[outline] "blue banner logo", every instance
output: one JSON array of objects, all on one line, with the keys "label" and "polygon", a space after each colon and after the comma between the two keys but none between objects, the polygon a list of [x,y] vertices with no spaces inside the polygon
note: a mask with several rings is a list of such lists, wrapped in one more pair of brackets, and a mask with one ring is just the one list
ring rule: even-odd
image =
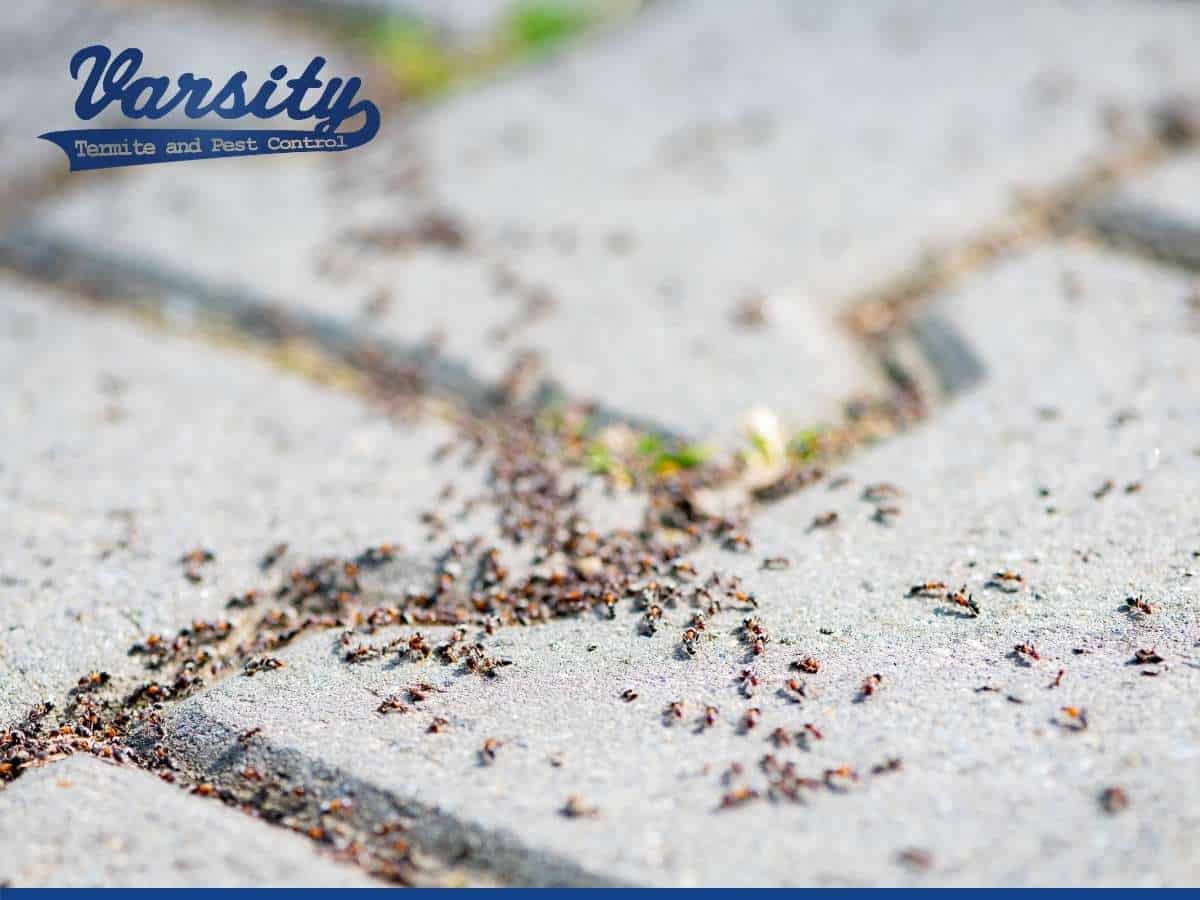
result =
[{"label": "blue banner logo", "polygon": [[[159,120],[178,109],[191,120],[211,117],[232,120],[248,118],[269,119],[284,115],[293,120],[315,119],[312,130],[180,128],[96,128],[49,132],[38,136],[59,146],[67,156],[71,171],[77,171],[189,160],[304,152],[332,152],[353,149],[371,140],[380,128],[380,111],[372,101],[356,98],[363,81],[357,77],[320,79],[326,60],[317,56],[297,75],[284,81],[289,69],[281,64],[270,71],[270,78],[249,93],[247,72],[238,71],[216,90],[212,79],[188,73],[180,75],[173,85],[169,77],[138,75],[144,57],[141,50],[129,47],[116,55],[105,45],[92,45],[77,52],[70,61],[70,75],[83,83],[74,108],[79,119],[90,120],[114,107],[127,119]],[[338,130],[345,122],[361,118],[361,123],[355,131]]]}]

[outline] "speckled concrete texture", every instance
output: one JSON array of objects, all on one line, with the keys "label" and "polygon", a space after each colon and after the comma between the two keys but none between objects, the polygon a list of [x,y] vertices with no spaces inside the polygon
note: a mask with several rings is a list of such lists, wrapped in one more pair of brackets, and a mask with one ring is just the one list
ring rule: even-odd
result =
[{"label": "speckled concrete texture", "polygon": [[[1200,629],[1193,577],[1200,548],[1200,515],[1189,500],[1199,479],[1194,341],[1183,276],[1072,247],[1050,247],[970,279],[938,304],[977,345],[991,373],[986,386],[958,401],[927,426],[864,454],[843,470],[844,487],[817,487],[764,511],[752,531],[756,550],[745,557],[716,551],[696,563],[742,574],[773,640],[757,659],[737,632],[746,611],[728,610],[711,625],[694,660],[677,649],[688,611],[676,609],[653,639],[639,635],[634,614],[502,633],[488,644],[516,664],[493,683],[428,665],[346,666],[327,637],[294,648],[285,669],[257,679],[234,678],[183,705],[173,718],[174,741],[200,765],[213,767],[236,729],[263,726],[262,762],[334,768],[355,791],[384,793],[540,852],[549,872],[569,860],[584,872],[636,884],[1191,884],[1199,876],[1194,850]],[[767,793],[760,762],[768,752],[815,779],[848,764],[859,777],[816,792],[802,806],[762,799],[721,810],[722,797],[741,786]],[[406,716],[379,716],[376,699],[420,680],[444,688]],[[982,609],[977,619],[945,600],[907,596],[912,585],[934,579],[965,588]],[[793,660],[808,654],[822,661],[800,704],[780,696]],[[896,484],[899,514],[880,525],[861,496],[866,485]],[[824,737],[777,748],[766,740],[777,726],[793,734],[813,723]],[[1108,814],[1100,799],[1110,786],[1124,790],[1130,807]],[[561,811],[571,794],[598,811],[594,817],[566,818]],[[762,681],[753,700],[743,697],[736,679],[748,667]],[[1022,574],[1014,592],[987,585],[1001,569]],[[780,553],[793,562],[785,572],[761,571],[760,558]],[[479,750],[489,736],[501,742],[494,764],[480,765]],[[834,527],[811,530],[812,518],[831,509],[840,515]],[[1149,615],[1129,611],[1125,598],[1142,594],[1151,605]],[[1132,664],[1138,649],[1155,649],[1165,663]],[[875,672],[883,676],[878,692],[863,698],[859,686]],[[683,700],[684,719],[663,724],[666,705]],[[740,724],[751,706],[761,709],[761,721],[749,732]],[[709,703],[720,709],[712,728],[696,727]],[[478,861],[503,871],[511,860],[487,854]],[[425,730],[434,715],[450,719],[443,734]],[[1015,653],[1017,644],[1032,644],[1038,659]],[[538,881],[527,865],[514,868],[522,879]],[[900,770],[871,773],[895,757]]]},{"label": "speckled concrete texture", "polygon": [[202,884],[212,887],[368,887],[374,884],[358,869],[319,855],[303,837],[290,835],[212,800],[194,799],[150,774],[109,765],[91,757],[75,757],[31,773],[0,795],[0,882],[13,887],[184,887]]},{"label": "speckled concrete texture", "polygon": [[[87,671],[100,668],[115,675],[141,667],[125,653],[134,641],[155,630],[173,631],[194,619],[220,616],[228,599],[264,582],[258,562],[278,542],[288,542],[294,557],[356,552],[389,541],[415,553],[426,546],[430,529],[419,521],[446,483],[453,480],[464,497],[483,490],[482,471],[434,464],[433,454],[452,432],[439,424],[399,425],[340,391],[324,388],[235,351],[219,352],[194,340],[146,330],[132,322],[64,302],[19,282],[6,281],[0,291],[0,529],[0,723],[17,719],[31,702],[57,697]],[[199,584],[187,580],[180,557],[200,546],[217,557],[201,569]],[[449,523],[449,529],[475,530],[473,521]]]}]

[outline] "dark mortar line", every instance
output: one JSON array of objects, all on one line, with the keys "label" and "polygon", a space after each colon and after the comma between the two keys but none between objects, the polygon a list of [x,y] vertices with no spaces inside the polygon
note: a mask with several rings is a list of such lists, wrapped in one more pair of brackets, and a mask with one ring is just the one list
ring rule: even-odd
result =
[{"label": "dark mortar line", "polygon": [[1002,260],[1053,240],[1068,238],[1080,228],[1080,220],[1117,186],[1194,149],[1200,135],[1170,133],[1174,105],[1169,98],[1146,107],[1152,135],[1116,141],[1101,156],[1083,161],[1074,170],[1052,184],[1032,192],[1019,209],[962,237],[933,254],[897,271],[874,286],[845,297],[843,318],[854,332],[869,338],[886,338],[890,332],[902,330],[930,299],[980,271],[994,266]]},{"label": "dark mortar line", "polygon": [[160,315],[169,320],[183,312],[209,319],[269,345],[282,345],[291,340],[311,340],[340,360],[353,363],[360,361],[364,352],[379,351],[400,368],[419,367],[435,388],[462,396],[473,404],[485,402],[487,389],[466,367],[439,359],[428,347],[373,340],[338,322],[302,310],[290,311],[271,301],[236,288],[211,286],[199,279],[132,260],[122,259],[34,230],[24,230],[0,236],[0,265],[32,278],[72,290],[88,299]]},{"label": "dark mortar line", "polygon": [[[295,339],[307,340],[358,371],[363,371],[363,351],[381,354],[393,368],[419,367],[434,393],[479,409],[494,405],[494,390],[462,364],[442,359],[424,345],[369,338],[358,329],[311,312],[288,312],[279,304],[240,289],[210,285],[199,278],[117,258],[53,236],[29,231],[0,235],[0,265],[98,301],[167,317],[181,309],[223,321],[244,335],[273,346]],[[229,728],[204,716],[210,741],[189,743],[173,734],[166,739],[173,749],[220,784],[246,789],[233,767],[251,760],[313,790],[311,815],[322,798],[350,795],[355,799],[355,815],[374,825],[399,815],[413,820],[413,842],[447,865],[460,865],[521,885],[629,886],[594,874],[562,857],[532,850],[510,832],[486,828],[377,787],[294,750],[242,748]],[[933,312],[918,310],[911,319],[866,341],[869,351],[896,388],[913,384],[913,378],[893,352],[897,343],[910,338],[948,397],[970,389],[986,376],[985,367],[953,324]],[[1113,208],[1089,216],[1086,226],[1114,245],[1192,269],[1200,269],[1200,231],[1149,209]],[[942,283],[917,287],[907,301],[918,307],[947,287]],[[637,420],[600,407],[594,411],[597,422],[635,424]],[[547,381],[538,392],[544,399],[563,394],[561,388]],[[1035,232],[1030,242],[1035,244],[1061,233],[1053,227]],[[985,258],[970,271],[992,265],[1003,252]],[[670,436],[669,430],[650,423],[641,427]]]},{"label": "dark mortar line", "polygon": [[1117,201],[1094,206],[1080,217],[1080,225],[1111,248],[1160,261],[1191,271],[1200,271],[1200,227],[1181,220],[1172,214],[1150,206],[1124,201]]},{"label": "dark mortar line", "polygon": [[[0,268],[101,304],[149,315],[171,327],[174,320],[191,318],[210,329],[224,329],[269,348],[280,348],[292,341],[305,342],[358,375],[400,374],[418,376],[427,395],[477,415],[501,406],[497,386],[479,377],[467,364],[441,355],[430,345],[377,338],[361,326],[342,322],[320,313],[288,307],[285,303],[235,286],[212,284],[200,277],[106,252],[34,227],[0,234]],[[601,403],[588,400],[592,421],[596,426],[625,425],[684,445],[702,438],[645,417],[631,415]],[[864,341],[869,356],[893,387],[902,391],[918,383],[892,352],[896,339],[905,337],[905,326],[867,340],[852,331],[854,339]],[[527,402],[510,407],[535,412],[572,395],[551,376],[544,376]],[[918,340],[929,366],[940,374],[944,364]],[[956,336],[946,344],[959,348],[956,360],[970,355],[963,338]],[[190,337],[192,328],[175,328]]]},{"label": "dark mortar line", "polygon": [[925,311],[917,314],[907,328],[914,343],[925,361],[933,371],[945,396],[949,398],[972,389],[987,378],[987,367],[973,348],[970,342],[952,322],[934,311]]},{"label": "dark mortar line", "polygon": [[[1170,110],[1166,101],[1152,111],[1159,118],[1157,136],[1121,147],[1102,162],[1085,164],[1080,172],[1038,193],[1036,202],[1007,221],[967,236],[944,251],[934,263],[922,262],[848,303],[845,319],[851,332],[866,340],[886,372],[899,387],[914,378],[899,361],[895,348],[905,344],[916,350],[937,379],[943,402],[980,384],[987,376],[987,367],[956,326],[930,308],[930,301],[976,273],[998,265],[1002,260],[1051,241],[1066,239],[1082,230],[1107,242],[1111,246],[1200,272],[1200,230],[1149,208],[1097,200],[1117,185],[1185,153],[1195,146],[1196,136],[1171,137],[1163,133],[1162,117]],[[891,321],[874,334],[859,316],[884,309],[890,310]]]},{"label": "dark mortar line", "polygon": [[[238,733],[200,708],[198,697],[185,701],[192,706],[174,715],[162,740],[177,761],[182,761],[207,782],[244,793],[255,789],[238,776],[237,769],[247,765],[305,789],[304,817],[320,820],[320,803],[337,798],[353,799],[353,811],[338,820],[370,834],[375,827],[399,818],[411,826],[403,835],[444,866],[487,874],[512,887],[631,887],[632,883],[596,874],[555,853],[537,850],[522,841],[513,831],[479,825],[412,798],[405,798],[299,751],[267,744],[268,736],[259,736],[244,744],[238,742]],[[153,734],[141,735],[147,747],[156,743]],[[205,735],[203,740],[188,739],[192,730]],[[179,732],[181,714],[191,727]]]},{"label": "dark mortar line", "polygon": [[[110,254],[32,227],[0,235],[0,266],[43,284],[51,284],[89,300],[152,315],[168,323],[182,314],[194,316],[202,325],[223,326],[268,347],[281,347],[292,341],[307,342],[356,373],[365,375],[418,377],[426,394],[477,414],[502,406],[495,386],[481,378],[464,362],[444,357],[430,345],[377,338],[360,326],[343,323],[329,316],[301,309],[234,286],[215,285],[188,274]],[[600,426],[620,423],[682,442],[686,436],[658,422],[625,413],[599,403],[589,404],[593,421]],[[532,412],[549,406],[568,393],[552,378],[543,378],[527,407]]]},{"label": "dark mortar line", "polygon": [[[931,298],[976,271],[992,266],[1005,256],[1069,233],[1072,226],[1092,231],[1117,248],[1134,251],[1190,269],[1200,270],[1200,231],[1143,208],[1090,207],[1078,212],[1093,195],[1188,150],[1196,140],[1190,135],[1174,142],[1160,138],[1128,145],[1106,162],[1085,167],[1083,172],[1041,192],[1040,210],[1017,216],[1018,221],[962,238],[943,255],[949,259],[962,252],[974,257],[974,262],[950,264],[948,272],[922,271],[924,263],[859,296],[844,315],[851,333],[862,341],[889,383],[899,391],[923,385],[900,361],[894,350],[899,343],[910,342],[933,372],[946,400],[980,383],[987,370],[959,331],[948,321],[922,310]],[[290,312],[281,304],[237,288],[209,284],[199,278],[106,254],[54,235],[28,229],[0,235],[0,266],[87,297],[161,315],[184,304],[204,316],[223,319],[241,335],[278,346],[290,339],[304,339],[358,373],[371,373],[362,355],[374,354],[395,370],[417,367],[431,395],[479,412],[498,406],[496,387],[480,379],[465,363],[446,359],[426,345],[376,339],[328,317],[305,311]],[[708,436],[685,434],[646,417],[628,415],[597,402],[588,403],[593,420],[599,426],[622,424],[684,444]],[[333,21],[358,18],[369,21],[392,11],[382,0],[361,0],[344,15],[325,0],[300,0],[302,8]],[[855,316],[881,304],[904,308],[900,320],[873,334],[855,325]],[[626,16],[590,31],[589,44],[623,30],[619,27],[661,11],[676,0],[647,0],[634,16]],[[535,411],[571,395],[551,377],[544,377],[526,406]],[[552,63],[558,51],[498,68],[483,84],[492,84],[536,62]],[[261,15],[282,9],[279,0],[252,0],[251,6]],[[66,178],[47,178],[40,193],[59,193]],[[430,101],[408,105],[408,112],[418,114],[442,104]],[[470,81],[435,99],[441,100],[475,84]],[[228,6],[228,0],[209,0],[217,6]],[[24,207],[41,196],[25,198]]]}]

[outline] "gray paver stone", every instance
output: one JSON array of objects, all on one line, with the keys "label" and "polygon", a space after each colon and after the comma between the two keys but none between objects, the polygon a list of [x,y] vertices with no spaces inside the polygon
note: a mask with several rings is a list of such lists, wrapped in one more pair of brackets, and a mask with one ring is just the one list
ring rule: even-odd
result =
[{"label": "gray paver stone", "polygon": [[211,801],[198,800],[144,772],[112,766],[89,756],[77,756],[32,772],[0,793],[0,882],[20,887],[366,887],[374,884],[355,867],[337,863],[315,852],[308,841]]},{"label": "gray paver stone", "polygon": [[[651,9],[622,35],[574,50],[549,64],[461,95],[411,118],[390,110],[376,144],[347,156],[244,161],[204,167],[161,167],[122,179],[95,178],[48,212],[39,226],[87,242],[102,232],[110,246],[160,265],[363,323],[370,331],[416,342],[438,334],[444,352],[492,380],[507,370],[516,351],[532,348],[544,356],[544,372],[575,394],[700,437],[733,432],[741,410],[762,402],[801,424],[836,417],[848,395],[883,389],[882,375],[835,321],[843,300],[905,272],[926,249],[958,241],[1009,214],[1015,189],[1053,186],[1113,145],[1099,112],[1110,102],[1136,110],[1193,79],[1195,19],[1181,8],[1110,2],[1071,7],[1030,2],[1017,12],[876,3],[851,9],[830,4],[799,11],[784,3],[743,6],[713,2]],[[739,302],[763,297],[768,323],[759,328],[736,325]],[[460,229],[466,245],[455,249],[454,228],[424,242],[417,236],[430,213]]]},{"label": "gray paver stone", "polygon": [[[99,310],[71,307],[47,292],[11,280],[0,283],[0,531],[0,724],[15,721],[36,701],[59,698],[80,676],[96,668],[117,676],[141,673],[142,663],[125,652],[150,632],[172,633],[197,618],[219,617],[229,597],[272,582],[257,569],[264,554],[279,542],[289,542],[289,556],[268,574],[276,577],[294,561],[357,553],[368,547],[393,542],[415,557],[429,553],[430,528],[419,520],[451,482],[460,500],[486,495],[484,465],[467,466],[459,455],[437,463],[434,452],[455,434],[440,423],[398,424],[343,391],[320,387],[248,356],[142,327]],[[466,518],[450,517],[437,547],[459,534],[493,536],[494,510],[485,506]],[[599,527],[613,527],[635,513],[627,500],[610,500],[593,491],[587,503]],[[186,579],[179,557],[200,546],[217,554],[196,585]],[[402,591],[421,577],[387,587]]]},{"label": "gray paver stone", "polygon": [[[333,772],[341,790],[413,804],[416,821],[485,829],[476,863],[521,881],[554,881],[571,862],[587,877],[656,884],[955,884],[1020,885],[1190,884],[1200,876],[1191,840],[1196,828],[1200,627],[1194,579],[1200,542],[1200,515],[1191,501],[1200,473],[1196,361],[1183,275],[1068,245],[1052,246],[979,274],[939,301],[936,308],[967,335],[989,369],[987,381],[918,429],[864,453],[844,468],[849,484],[833,491],[822,484],[765,510],[752,527],[753,554],[706,551],[696,562],[742,575],[774,640],[758,659],[736,633],[745,612],[730,610],[713,620],[696,659],[676,652],[688,609],[669,610],[656,637],[641,636],[632,611],[610,622],[588,618],[499,634],[487,643],[516,664],[495,681],[477,680],[431,664],[346,666],[323,636],[290,649],[287,667],[260,679],[233,678],[185,702],[170,719],[171,740],[194,764],[214,773],[229,765],[228,745],[240,728],[263,727],[255,765],[289,765],[296,773]],[[769,751],[813,778],[848,764],[860,774],[843,792],[816,790],[805,805],[759,801],[720,810],[723,794],[741,785],[765,792],[759,761]],[[445,688],[407,716],[379,716],[373,698],[425,679]],[[911,585],[934,579],[965,587],[983,607],[977,620],[944,600],[907,596]],[[778,696],[792,660],[807,654],[823,661],[802,704]],[[880,525],[861,496],[866,484],[895,482],[901,514]],[[809,721],[825,736],[806,745],[775,748],[765,739],[777,727],[798,732]],[[1127,811],[1107,815],[1099,800],[1107,787],[1122,787],[1131,801]],[[1131,662],[1136,650],[1152,648],[1167,659],[1150,678]],[[1025,579],[1013,593],[986,587],[994,571],[1014,569]],[[742,668],[754,668],[762,682],[752,701],[741,697],[735,680]],[[596,807],[595,817],[565,818],[561,810],[571,794]],[[931,854],[927,870],[902,864],[900,855],[912,847]],[[761,558],[778,553],[793,560],[786,572],[762,571]],[[501,742],[494,765],[480,765],[479,749],[489,736]],[[684,720],[665,726],[662,710],[677,699],[686,703]],[[811,529],[812,518],[832,508],[841,515],[833,528]],[[751,705],[762,709],[759,726],[746,733],[737,725]],[[884,676],[878,692],[864,699],[859,686],[873,672]],[[720,707],[715,727],[696,728],[706,703]],[[1131,614],[1125,598],[1148,597],[1151,615]],[[1088,725],[1082,731],[1063,707],[1084,708]],[[1013,647],[1032,642],[1040,658],[1021,660]],[[442,734],[426,733],[435,714],[450,720]],[[893,756],[903,761],[899,771],[871,774]],[[721,782],[732,762],[744,770]]]}]

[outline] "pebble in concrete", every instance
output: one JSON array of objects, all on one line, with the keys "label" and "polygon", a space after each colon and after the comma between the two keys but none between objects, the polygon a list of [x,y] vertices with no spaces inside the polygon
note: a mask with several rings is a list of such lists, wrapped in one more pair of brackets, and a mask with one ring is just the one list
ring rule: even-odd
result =
[{"label": "pebble in concrete", "polygon": [[[1200,876],[1193,851],[1200,648],[1194,580],[1200,517],[1189,500],[1200,477],[1196,429],[1197,370],[1182,276],[1150,265],[1054,246],[968,279],[939,309],[965,333],[990,371],[987,382],[919,429],[864,454],[840,473],[849,483],[819,485],[763,512],[753,531],[754,551],[742,557],[714,551],[696,564],[738,572],[759,600],[757,611],[729,609],[712,620],[694,659],[679,651],[687,610],[671,610],[654,638],[638,634],[636,613],[501,633],[487,643],[515,663],[492,682],[429,664],[346,666],[327,636],[293,647],[286,668],[254,679],[234,678],[184,703],[170,718],[172,750],[219,778],[240,729],[263,728],[251,759],[363,798],[406,804],[418,827],[469,835],[473,861],[503,881],[684,884],[1188,884]],[[378,698],[424,680],[438,688],[406,715],[379,715]],[[942,591],[915,597],[912,586],[935,579],[964,591],[981,609],[977,618]],[[754,613],[772,638],[762,656],[755,656],[740,626]],[[804,779],[800,805],[781,799],[789,762]],[[789,663],[810,656],[821,663],[816,673],[793,670]],[[791,568],[763,570],[766,556],[786,556]],[[837,511],[834,525],[813,528],[815,518]],[[1144,597],[1149,613],[1128,605],[1128,597]],[[749,698],[743,669],[759,678]],[[1139,664],[1139,649],[1164,661]]]},{"label": "pebble in concrete", "polygon": [[313,851],[311,843],[211,801],[195,799],[147,773],[113,766],[82,755],[38,770],[0,793],[0,884],[16,887],[317,887],[367,887],[374,883],[354,867],[337,863]]}]

